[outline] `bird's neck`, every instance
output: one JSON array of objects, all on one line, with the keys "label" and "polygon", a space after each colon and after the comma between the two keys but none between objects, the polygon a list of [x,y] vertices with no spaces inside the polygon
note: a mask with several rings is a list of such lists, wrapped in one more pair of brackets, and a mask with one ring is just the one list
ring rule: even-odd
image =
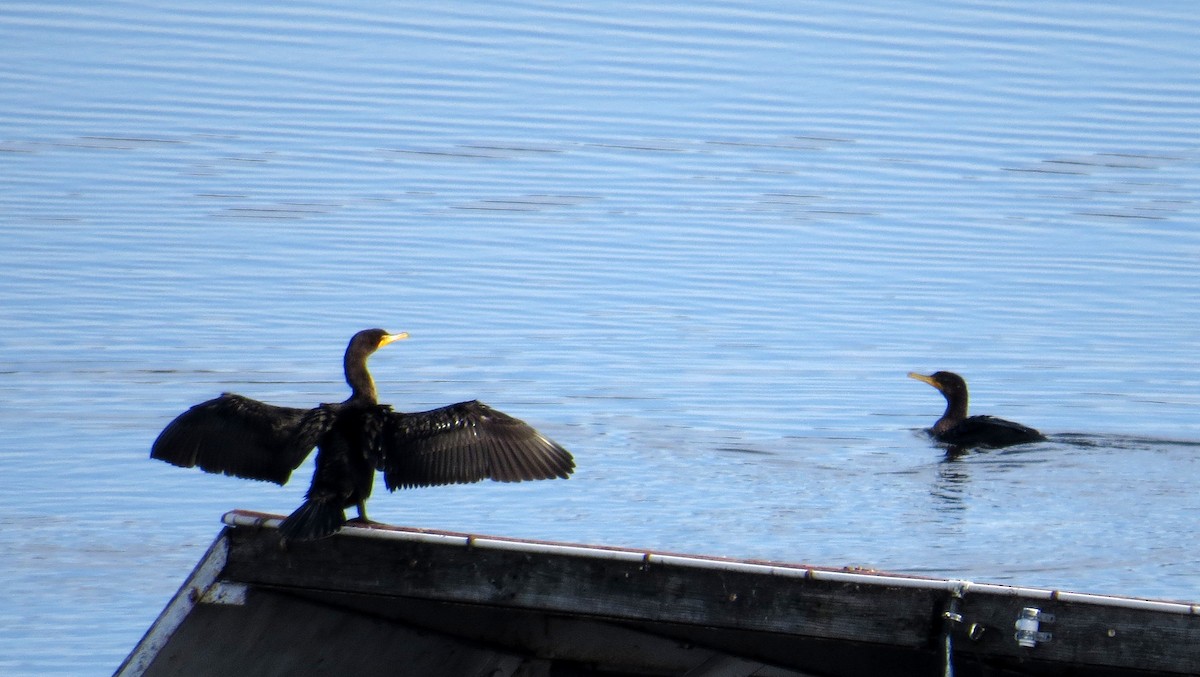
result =
[{"label": "bird's neck", "polygon": [[347,401],[352,401],[373,404],[377,403],[377,394],[374,381],[367,368],[365,358],[361,359],[354,358],[348,353],[344,361],[344,368],[346,380],[352,391],[351,398]]},{"label": "bird's neck", "polygon": [[947,405],[945,411],[942,416],[935,424],[932,429],[933,434],[939,434],[947,431],[951,428],[967,418],[968,408],[968,399],[964,397],[951,399],[947,397]]}]

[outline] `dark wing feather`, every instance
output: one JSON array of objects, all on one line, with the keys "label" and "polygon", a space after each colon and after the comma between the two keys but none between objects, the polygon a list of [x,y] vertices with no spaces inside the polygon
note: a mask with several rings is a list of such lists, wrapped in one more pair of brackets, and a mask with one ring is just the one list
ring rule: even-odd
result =
[{"label": "dark wing feather", "polygon": [[332,424],[335,412],[325,405],[312,410],[277,406],[227,392],[219,397],[194,406],[179,416],[164,429],[153,444],[151,457],[182,467],[198,466],[205,471],[284,484],[316,444],[317,440]]},{"label": "dark wing feather", "polygon": [[574,461],[570,453],[523,422],[477,401],[469,401],[419,413],[389,412],[375,463],[377,468],[384,471],[387,489],[475,482],[485,479],[507,482],[542,479],[567,478],[574,469]]},{"label": "dark wing feather", "polygon": [[987,415],[979,415],[966,418],[938,437],[944,443],[965,447],[980,447],[999,448],[1046,439],[1039,431],[1015,422]]}]

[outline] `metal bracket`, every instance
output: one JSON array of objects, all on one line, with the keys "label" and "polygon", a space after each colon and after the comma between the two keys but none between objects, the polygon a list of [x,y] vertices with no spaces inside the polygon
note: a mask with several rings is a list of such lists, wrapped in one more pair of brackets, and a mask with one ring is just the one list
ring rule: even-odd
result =
[{"label": "metal bracket", "polygon": [[1014,624],[1016,631],[1014,637],[1020,647],[1027,648],[1035,648],[1037,644],[1051,641],[1053,634],[1039,630],[1042,623],[1054,623],[1055,619],[1054,614],[1043,612],[1035,607],[1024,607]]},{"label": "metal bracket", "polygon": [[942,614],[943,624],[943,644],[944,650],[943,677],[953,677],[954,673],[953,666],[953,628],[960,625],[964,622],[964,617],[960,610],[960,604],[969,586],[967,581],[958,581],[952,589],[950,597],[945,610]]},{"label": "metal bracket", "polygon": [[204,604],[239,606],[245,606],[248,586],[244,584],[221,581],[216,581],[204,592],[199,601]]}]

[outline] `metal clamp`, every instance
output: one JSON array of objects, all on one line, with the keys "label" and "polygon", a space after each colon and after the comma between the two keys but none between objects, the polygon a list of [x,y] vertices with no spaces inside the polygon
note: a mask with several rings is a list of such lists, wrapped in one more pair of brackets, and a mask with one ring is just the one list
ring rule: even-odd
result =
[{"label": "metal clamp", "polygon": [[964,617],[960,610],[960,604],[969,586],[967,581],[959,581],[954,586],[945,610],[941,616],[943,620],[943,644],[944,650],[943,677],[953,677],[954,673],[953,666],[953,628],[964,623]]},{"label": "metal clamp", "polygon": [[1043,612],[1035,607],[1024,607],[1015,622],[1016,632],[1014,636],[1019,646],[1025,648],[1034,648],[1040,642],[1049,642],[1052,638],[1052,633],[1040,631],[1041,624],[1054,622],[1055,618],[1054,614]]}]

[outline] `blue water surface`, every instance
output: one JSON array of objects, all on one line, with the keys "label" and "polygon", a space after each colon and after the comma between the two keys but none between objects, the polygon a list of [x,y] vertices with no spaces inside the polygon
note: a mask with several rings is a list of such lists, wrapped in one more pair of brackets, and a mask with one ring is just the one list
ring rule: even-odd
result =
[{"label": "blue water surface", "polygon": [[[371,360],[383,400],[410,411],[476,398],[528,421],[575,452],[579,470],[570,481],[438,488],[375,495],[370,516],[390,523],[512,536],[875,569],[1102,593],[1200,601],[1200,555],[1193,536],[1200,507],[1200,228],[1200,19],[1188,3],[936,2],[921,5],[825,2],[555,3],[530,2],[420,4],[307,2],[260,8],[227,2],[5,3],[0,11],[0,530],[0,674],[107,675],[120,664],[218,532],[220,514],[235,507],[286,514],[301,502],[310,466],[285,488],[177,469],[147,458],[152,439],[181,410],[226,390],[293,407],[344,398],[340,356],[351,333],[372,325],[413,334]],[[941,369],[961,372],[973,386],[972,411],[1013,418],[1051,434],[1044,443],[948,459],[920,433],[943,409],[938,393],[904,375]]]}]

